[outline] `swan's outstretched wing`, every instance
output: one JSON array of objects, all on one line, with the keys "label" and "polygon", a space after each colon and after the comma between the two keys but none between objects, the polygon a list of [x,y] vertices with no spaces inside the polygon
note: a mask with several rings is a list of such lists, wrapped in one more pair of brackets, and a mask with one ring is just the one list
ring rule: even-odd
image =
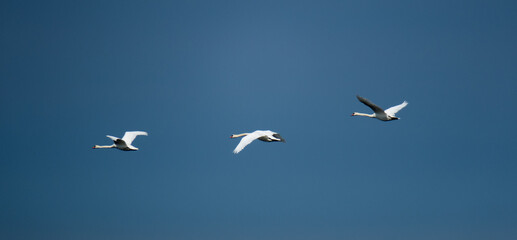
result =
[{"label": "swan's outstretched wing", "polygon": [[107,135],[105,136],[111,139],[111,140],[116,141],[118,139],[120,138],[118,138],[113,136]]},{"label": "swan's outstretched wing", "polygon": [[389,108],[385,110],[385,113],[391,116],[396,116],[394,115],[408,104],[405,100],[403,103]]},{"label": "swan's outstretched wing", "polygon": [[147,132],[139,131],[127,131],[122,138],[122,140],[126,142],[127,145],[131,145],[131,144],[136,137],[137,136],[142,135],[146,136],[148,135]]},{"label": "swan's outstretched wing", "polygon": [[364,104],[371,108],[375,113],[380,114],[384,114],[384,110],[367,99],[359,96],[360,95],[357,95],[357,99]]},{"label": "swan's outstretched wing", "polygon": [[233,152],[236,154],[240,152],[244,148],[256,139],[264,135],[265,134],[260,131],[256,131],[243,137]]}]

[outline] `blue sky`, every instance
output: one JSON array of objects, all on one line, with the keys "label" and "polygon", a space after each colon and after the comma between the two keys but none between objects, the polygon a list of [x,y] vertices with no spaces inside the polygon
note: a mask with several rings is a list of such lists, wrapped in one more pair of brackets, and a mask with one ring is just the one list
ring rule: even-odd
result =
[{"label": "blue sky", "polygon": [[[0,85],[0,131],[0,239],[513,239],[517,233],[517,164],[515,160],[516,106],[517,4],[509,1],[152,1],[3,1],[0,5],[1,52]],[[389,122],[350,116],[351,112],[371,112],[354,97],[359,94],[386,108],[408,100],[409,105],[397,114],[402,120]],[[232,152],[239,140],[228,138],[233,133],[247,132],[264,128],[280,133],[288,143],[254,142],[236,156]],[[134,143],[141,151],[125,152],[112,149],[90,149],[94,144],[110,144],[107,134],[121,137],[126,130],[146,130],[150,136],[136,138]]]}]

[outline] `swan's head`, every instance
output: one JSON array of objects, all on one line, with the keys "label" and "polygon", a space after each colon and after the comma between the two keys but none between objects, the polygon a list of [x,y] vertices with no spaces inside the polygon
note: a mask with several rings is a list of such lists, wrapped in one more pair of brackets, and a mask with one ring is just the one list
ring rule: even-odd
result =
[{"label": "swan's head", "polygon": [[354,112],[350,115],[352,116],[356,116],[357,114],[357,112]]},{"label": "swan's head", "polygon": [[231,138],[236,138],[245,136],[249,134],[250,133],[244,133],[240,134],[234,134],[229,137]]},{"label": "swan's head", "polygon": [[99,146],[97,145],[95,145],[91,148],[94,149],[95,149]]}]

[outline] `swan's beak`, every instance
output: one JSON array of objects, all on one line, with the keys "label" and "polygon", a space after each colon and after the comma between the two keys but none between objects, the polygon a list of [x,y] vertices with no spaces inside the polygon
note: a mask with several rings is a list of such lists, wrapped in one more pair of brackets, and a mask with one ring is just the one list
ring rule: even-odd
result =
[{"label": "swan's beak", "polygon": [[233,138],[233,135],[231,135],[230,138]]}]

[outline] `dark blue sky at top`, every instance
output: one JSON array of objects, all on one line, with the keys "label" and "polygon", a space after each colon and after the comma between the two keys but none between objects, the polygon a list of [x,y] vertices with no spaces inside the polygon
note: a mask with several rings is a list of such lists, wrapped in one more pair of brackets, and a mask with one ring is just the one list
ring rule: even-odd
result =
[{"label": "dark blue sky at top", "polygon": [[[4,1],[0,3],[0,110],[0,239],[513,239],[517,234],[517,164],[515,156],[517,85],[517,4],[510,1],[48,1]],[[370,113],[370,109],[356,100],[357,93],[386,108],[408,100],[409,105],[397,114],[402,120],[389,122],[350,116],[353,111]],[[231,153],[240,140],[230,139],[230,135],[260,129],[278,131],[288,143],[254,142],[237,155]],[[127,129],[147,131],[150,135],[137,137],[134,144],[141,151],[125,152],[113,149],[90,149],[94,144],[109,145],[107,134],[121,137]]]}]

